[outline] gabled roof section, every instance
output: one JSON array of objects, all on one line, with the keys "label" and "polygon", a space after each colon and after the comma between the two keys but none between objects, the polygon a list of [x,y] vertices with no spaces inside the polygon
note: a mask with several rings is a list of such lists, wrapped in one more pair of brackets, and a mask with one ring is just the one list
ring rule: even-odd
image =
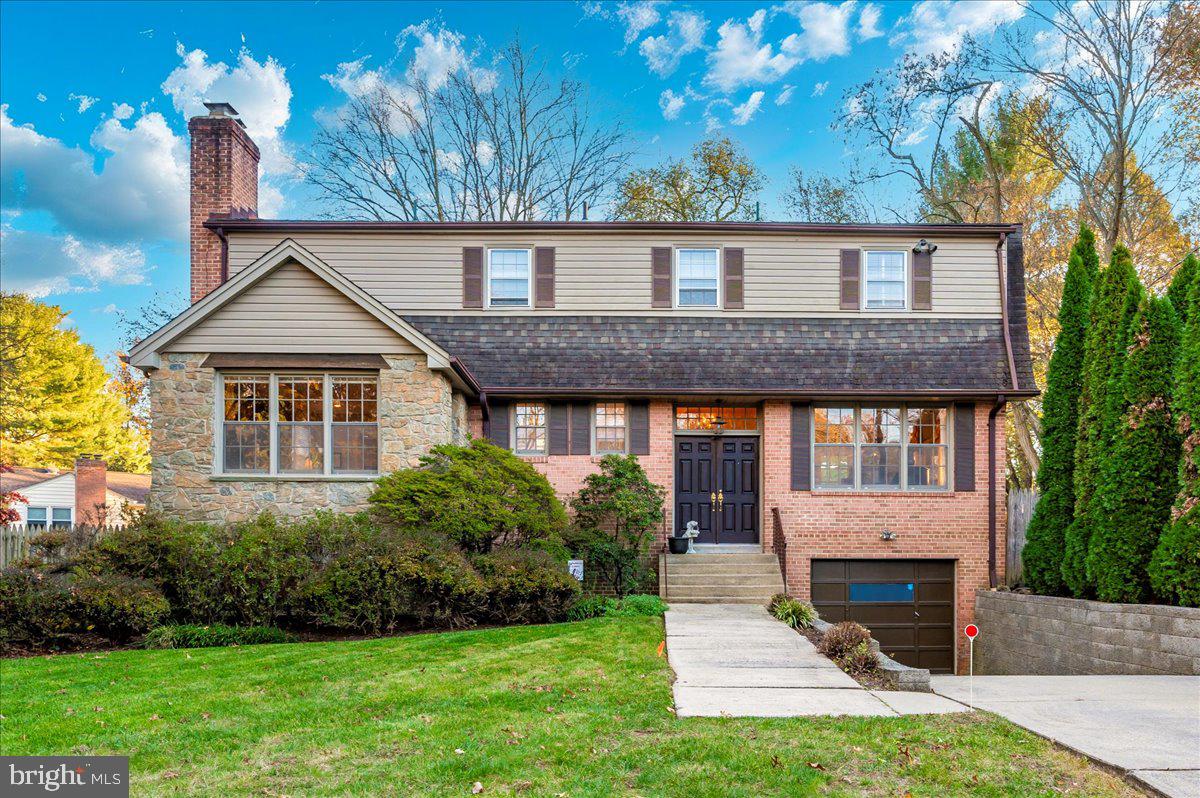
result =
[{"label": "gabled roof section", "polygon": [[129,354],[129,364],[142,368],[157,368],[161,363],[159,355],[172,343],[286,264],[295,263],[308,270],[425,354],[430,369],[453,371],[452,358],[444,349],[419,330],[292,239],[285,239],[259,259],[134,347]]}]

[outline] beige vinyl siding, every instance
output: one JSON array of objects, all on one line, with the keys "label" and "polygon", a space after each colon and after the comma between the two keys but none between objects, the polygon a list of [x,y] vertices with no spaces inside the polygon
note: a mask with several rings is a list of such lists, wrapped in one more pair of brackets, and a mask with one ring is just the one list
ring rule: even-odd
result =
[{"label": "beige vinyl siding", "polygon": [[290,262],[272,272],[173,342],[165,351],[220,353],[359,353],[414,354],[418,349],[329,284],[300,265]]},{"label": "beige vinyl siding", "polygon": [[[286,235],[236,231],[229,235],[229,269],[235,275],[288,236],[394,310],[403,313],[634,313],[638,314],[852,316],[857,312],[839,310],[838,291],[839,249],[847,248],[911,249],[919,236],[863,236],[748,234],[715,237],[693,234],[674,236],[655,233],[585,232],[562,233],[439,233],[321,232]],[[745,309],[736,311],[651,309],[650,248],[657,246],[731,246],[745,249]],[[556,307],[552,310],[511,309],[466,310],[462,308],[462,248],[466,246],[547,246],[556,248]],[[999,317],[1000,297],[995,238],[979,236],[929,238],[940,247],[933,258],[932,311],[916,315],[952,317]],[[905,312],[871,316],[909,315]]]}]

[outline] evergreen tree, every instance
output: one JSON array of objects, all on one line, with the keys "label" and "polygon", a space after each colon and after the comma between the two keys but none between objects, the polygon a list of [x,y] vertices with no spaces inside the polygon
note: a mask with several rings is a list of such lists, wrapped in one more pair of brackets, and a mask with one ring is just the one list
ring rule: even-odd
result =
[{"label": "evergreen tree", "polygon": [[72,467],[75,459],[83,454],[100,454],[114,470],[147,471],[150,461],[143,441],[131,427],[129,413],[107,386],[108,377],[93,348],[82,343],[77,332],[60,326],[67,316],[59,307],[43,304],[20,294],[0,294],[0,446],[5,460],[14,465]]},{"label": "evergreen tree", "polygon": [[1176,480],[1180,439],[1172,419],[1172,389],[1180,339],[1179,325],[1172,303],[1164,297],[1144,299],[1131,326],[1132,334],[1120,379],[1113,384],[1113,390],[1120,398],[1120,408],[1112,425],[1111,451],[1101,467],[1100,480],[1092,500],[1095,522],[1088,549],[1087,572],[1100,600],[1118,602],[1143,602],[1150,596],[1148,567],[1178,488]]},{"label": "evergreen tree", "polygon": [[1167,296],[1171,301],[1181,324],[1186,326],[1191,320],[1191,316],[1189,299],[1191,287],[1200,272],[1200,260],[1195,253],[1190,253],[1184,260],[1168,287]]},{"label": "evergreen tree", "polygon": [[1172,509],[1171,520],[1166,527],[1152,558],[1149,573],[1151,585],[1158,597],[1165,601],[1183,606],[1200,607],[1200,279],[1193,279],[1189,289],[1187,324],[1176,369],[1174,404],[1178,432],[1183,436],[1182,455],[1179,468],[1179,490]]},{"label": "evergreen tree", "polygon": [[1066,533],[1062,572],[1064,583],[1073,596],[1083,598],[1091,593],[1086,567],[1088,544],[1093,528],[1091,503],[1099,478],[1099,467],[1109,449],[1104,421],[1108,404],[1110,382],[1124,359],[1126,334],[1143,292],[1129,252],[1123,245],[1114,248],[1110,265],[1101,273],[1093,299],[1087,335],[1085,341],[1081,391],[1078,406],[1078,433],[1075,445],[1074,487],[1076,504],[1074,518]]},{"label": "evergreen tree", "polygon": [[1058,317],[1060,330],[1048,368],[1042,418],[1042,457],[1037,479],[1041,495],[1028,528],[1023,554],[1025,581],[1032,590],[1042,595],[1061,595],[1065,588],[1062,573],[1066,531],[1073,519],[1075,508],[1074,472],[1079,400],[1082,384],[1083,357],[1093,291],[1099,264],[1093,232],[1083,225],[1070,255]]}]

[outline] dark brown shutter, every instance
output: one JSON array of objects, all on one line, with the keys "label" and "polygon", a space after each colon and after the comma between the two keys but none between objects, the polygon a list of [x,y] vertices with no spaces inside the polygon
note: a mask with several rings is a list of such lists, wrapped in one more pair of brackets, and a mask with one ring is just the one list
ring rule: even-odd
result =
[{"label": "dark brown shutter", "polygon": [[659,308],[670,308],[672,304],[671,297],[672,272],[671,263],[673,250],[669,247],[653,247],[651,251],[652,271],[652,307]]},{"label": "dark brown shutter", "polygon": [[572,403],[571,411],[570,455],[591,455],[591,405],[587,403]]},{"label": "dark brown shutter", "polygon": [[791,433],[791,489],[795,491],[811,491],[811,435],[810,431],[811,407],[808,403],[793,403],[792,408]]},{"label": "dark brown shutter", "polygon": [[740,248],[725,248],[724,253],[724,306],[728,309],[742,309],[744,305],[744,250]]},{"label": "dark brown shutter", "polygon": [[955,403],[954,408],[954,491],[975,491],[975,413],[976,407],[974,403]]},{"label": "dark brown shutter", "polygon": [[648,455],[650,451],[649,418],[649,407],[648,402],[642,401],[629,402],[628,409],[629,416],[628,420],[629,452],[636,455]]},{"label": "dark brown shutter", "polygon": [[535,252],[535,308],[555,308],[555,266],[556,252],[554,247],[536,247]]},{"label": "dark brown shutter", "polygon": [[570,407],[567,403],[559,402],[549,403],[548,414],[548,454],[553,455],[569,455]]},{"label": "dark brown shutter", "polygon": [[510,405],[508,401],[489,400],[489,408],[488,429],[486,435],[487,439],[496,446],[506,449],[510,449]]},{"label": "dark brown shutter", "polygon": [[931,310],[932,302],[932,254],[927,251],[913,254],[912,293],[912,310]]},{"label": "dark brown shutter", "polygon": [[860,262],[861,254],[859,249],[842,249],[840,253],[840,308],[844,310],[858,310],[860,306],[860,296],[861,274]]},{"label": "dark brown shutter", "polygon": [[463,247],[463,308],[483,308],[483,249],[479,247]]}]

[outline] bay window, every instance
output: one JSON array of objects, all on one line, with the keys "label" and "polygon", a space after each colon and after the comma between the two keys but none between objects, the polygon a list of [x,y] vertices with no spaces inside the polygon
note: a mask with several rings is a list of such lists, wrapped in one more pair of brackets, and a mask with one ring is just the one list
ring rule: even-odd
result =
[{"label": "bay window", "polygon": [[312,476],[374,474],[378,472],[378,377],[371,375],[301,374],[222,374],[223,417],[218,448],[219,473],[229,475]]},{"label": "bay window", "polygon": [[946,407],[872,404],[838,406],[813,407],[813,484],[816,489],[867,490],[943,490],[948,488],[948,411]]}]

